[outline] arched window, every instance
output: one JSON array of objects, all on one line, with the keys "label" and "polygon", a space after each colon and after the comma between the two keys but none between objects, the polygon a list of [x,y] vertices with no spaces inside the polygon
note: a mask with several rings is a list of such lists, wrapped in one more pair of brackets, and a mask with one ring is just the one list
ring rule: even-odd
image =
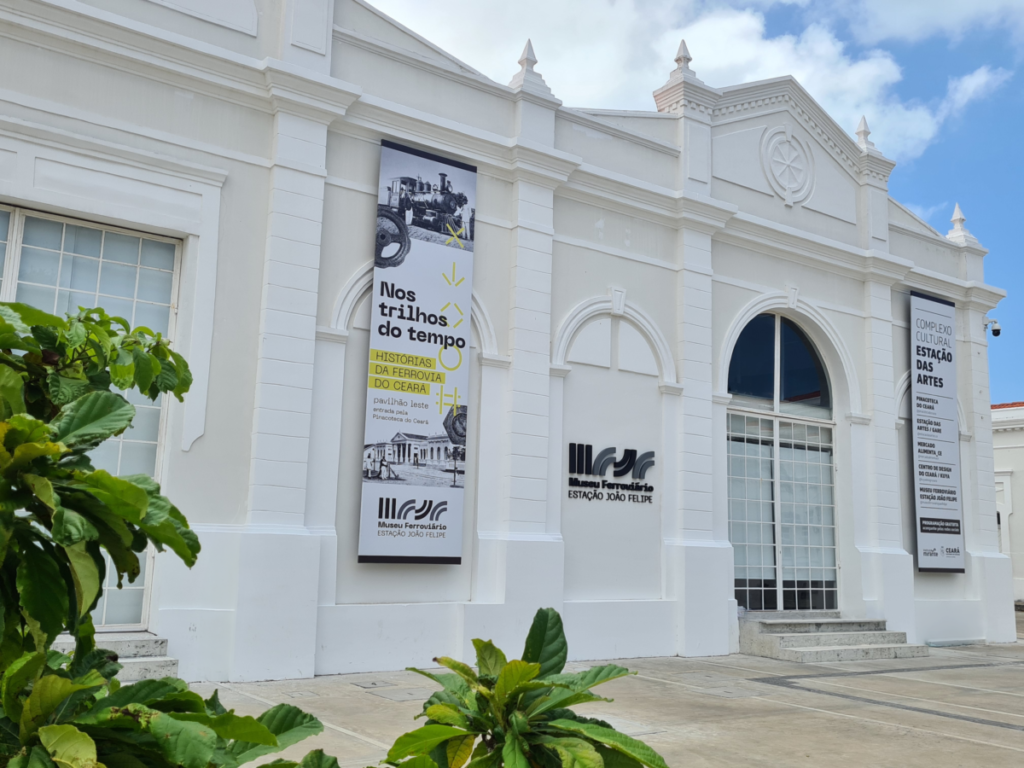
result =
[{"label": "arched window", "polygon": [[831,418],[831,396],[827,372],[816,349],[803,331],[791,319],[771,314],[762,314],[753,319],[742,332],[733,351],[729,370],[728,389],[737,404],[784,413],[827,419]]},{"label": "arched window", "polygon": [[837,583],[833,473],[833,430],[831,424],[831,393],[827,372],[815,347],[796,323],[779,315],[763,314],[753,319],[742,332],[732,353],[728,379],[728,391],[733,395],[727,425],[730,540],[734,549],[736,600],[748,610],[828,610],[837,608]]}]

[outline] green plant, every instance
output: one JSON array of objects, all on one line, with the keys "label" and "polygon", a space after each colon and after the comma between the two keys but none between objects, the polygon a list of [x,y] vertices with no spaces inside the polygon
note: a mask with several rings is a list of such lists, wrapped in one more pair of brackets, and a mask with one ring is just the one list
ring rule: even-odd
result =
[{"label": "green plant", "polygon": [[419,717],[427,717],[427,724],[398,738],[384,762],[407,768],[595,768],[668,768],[662,757],[649,746],[618,731],[604,721],[578,715],[568,707],[583,703],[612,700],[590,693],[595,686],[631,674],[627,669],[613,664],[594,667],[580,673],[563,673],[567,655],[567,644],[559,614],[551,607],[537,611],[521,659],[510,661],[491,641],[473,640],[477,656],[477,669],[445,656],[433,659],[452,673],[434,674],[410,667],[444,687],[427,700]]},{"label": "green plant", "polygon": [[[139,555],[150,545],[171,550],[191,568],[201,548],[184,515],[160,491],[158,484],[145,474],[117,477],[91,465],[90,451],[129,428],[136,410],[119,391],[134,389],[153,400],[168,392],[181,400],[193,381],[187,363],[159,333],[136,327],[99,309],[86,309],[64,320],[22,304],[0,304],[0,764],[17,768],[210,768],[232,768],[285,748],[323,729],[317,719],[290,705],[278,705],[257,718],[239,716],[221,706],[216,692],[205,700],[178,679],[145,680],[121,687],[116,654],[95,647],[91,613],[100,597],[108,560],[116,571],[118,586],[140,575]],[[317,750],[306,755],[301,768],[336,768],[337,762]],[[62,654],[50,648],[60,632],[68,632],[76,639],[73,656]],[[296,768],[301,764],[277,759],[277,768]]]}]

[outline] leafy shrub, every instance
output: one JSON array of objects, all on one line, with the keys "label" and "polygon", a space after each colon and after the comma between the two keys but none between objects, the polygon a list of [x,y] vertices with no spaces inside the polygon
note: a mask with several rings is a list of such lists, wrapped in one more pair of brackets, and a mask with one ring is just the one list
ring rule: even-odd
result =
[{"label": "leafy shrub", "polygon": [[568,707],[589,702],[611,701],[590,692],[595,686],[631,674],[626,668],[611,664],[576,673],[563,673],[568,651],[561,618],[553,608],[539,609],[531,627],[521,659],[510,661],[491,641],[473,640],[477,656],[477,669],[445,656],[433,659],[452,673],[436,674],[410,668],[444,686],[427,700],[419,717],[427,717],[427,725],[401,736],[389,751],[386,762],[407,768],[498,768],[668,768],[662,757],[646,744],[621,733],[606,722],[578,715]]},{"label": "leafy shrub", "polygon": [[[186,519],[148,475],[114,476],[93,466],[88,454],[104,441],[121,434],[130,426],[136,410],[119,391],[134,389],[153,400],[168,392],[181,400],[193,381],[187,363],[162,336],[92,308],[64,320],[22,304],[0,304],[0,763],[15,768],[210,768],[235,768],[323,731],[319,720],[290,705],[277,705],[257,718],[237,715],[221,706],[216,692],[205,701],[181,680],[171,677],[120,686],[116,653],[96,648],[91,613],[101,595],[109,556],[119,585],[140,575],[139,555],[151,544],[161,551],[166,547],[192,567],[201,548]],[[317,750],[304,757],[300,768],[337,768],[337,761]],[[76,639],[71,657],[50,648],[62,631]],[[297,768],[301,764],[277,759],[275,768]]]}]

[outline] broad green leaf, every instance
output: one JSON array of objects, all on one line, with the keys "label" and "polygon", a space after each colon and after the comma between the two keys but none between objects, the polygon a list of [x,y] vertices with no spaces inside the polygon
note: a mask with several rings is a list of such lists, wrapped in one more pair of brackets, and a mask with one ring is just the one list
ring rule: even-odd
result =
[{"label": "broad green leaf", "polygon": [[66,321],[54,315],[42,311],[27,304],[14,302],[2,302],[0,306],[0,318],[15,329],[18,334],[27,335],[31,333],[31,326],[54,326],[62,330],[67,327]]},{"label": "broad green leaf", "polygon": [[473,644],[476,650],[477,658],[477,664],[480,675],[484,675],[497,677],[508,662],[504,653],[489,640],[473,639]]},{"label": "broad green leaf", "polygon": [[426,755],[437,746],[453,738],[467,736],[466,731],[445,725],[427,725],[405,734],[397,739],[388,753],[387,761],[396,761],[409,756]]},{"label": "broad green leaf", "polygon": [[64,627],[68,612],[68,597],[67,588],[52,549],[45,551],[25,537],[20,542],[21,559],[18,564],[16,581],[21,605],[26,614],[38,623],[39,629],[51,642]]},{"label": "broad green leaf", "polygon": [[468,682],[473,683],[478,683],[478,675],[466,664],[447,657],[437,657],[433,660],[439,664],[452,670],[457,674]]},{"label": "broad green leaf", "polygon": [[613,664],[594,667],[581,673],[553,675],[545,679],[545,682],[565,685],[577,691],[584,691],[605,682],[623,677],[631,674],[628,669]]},{"label": "broad green leaf", "polygon": [[39,728],[39,737],[42,744],[59,768],[96,768],[97,762],[97,756],[96,745],[92,738],[71,725],[52,725]]},{"label": "broad green leaf", "polygon": [[556,688],[551,693],[532,702],[526,713],[532,718],[556,708],[565,708],[580,704],[601,701],[606,703],[612,700],[584,691],[575,691],[568,689]]},{"label": "broad green leaf", "polygon": [[594,746],[588,742],[577,738],[562,738],[542,737],[536,741],[547,747],[556,751],[562,761],[562,765],[571,768],[605,768],[603,760]]},{"label": "broad green leaf", "polygon": [[270,753],[279,751],[306,738],[319,734],[323,730],[323,726],[317,718],[295,707],[285,704],[279,704],[257,717],[257,721],[268,729],[277,739],[277,745],[273,746],[240,740],[232,743],[228,748],[228,753],[239,763],[244,763]]},{"label": "broad green leaf", "polygon": [[508,738],[506,741],[502,750],[502,759],[504,768],[530,768],[529,762],[522,750],[520,740],[516,738]]},{"label": "broad green leaf", "polygon": [[[202,724],[178,720],[170,715],[149,709],[148,716],[144,721],[144,727],[154,736],[158,747],[168,761],[183,768],[207,768],[214,754],[217,744],[217,738],[211,727]],[[140,705],[133,704],[128,706],[128,710],[143,710],[148,709]]]},{"label": "broad green leaf", "polygon": [[208,713],[215,715],[225,714],[227,711],[220,702],[218,690],[215,690],[212,695],[204,702]]},{"label": "broad green leaf", "polygon": [[46,665],[46,654],[42,652],[24,654],[10,665],[4,674],[0,690],[4,712],[8,718],[15,722],[20,721],[23,706],[18,696],[25,687]]},{"label": "broad green leaf", "polygon": [[263,746],[277,747],[279,743],[277,737],[265,726],[250,716],[236,716],[232,711],[214,717],[204,713],[184,712],[174,712],[168,713],[176,719],[199,723],[209,726],[220,737],[226,740],[235,740],[247,742]]},{"label": "broad green leaf", "polygon": [[523,661],[540,664],[541,668],[539,677],[545,677],[562,672],[567,658],[567,644],[560,615],[552,608],[543,608],[538,610],[528,635],[522,657]]},{"label": "broad green leaf", "polygon": [[13,433],[13,439],[17,442],[11,443],[10,438],[4,440],[9,448],[16,444],[44,441],[50,437],[50,428],[47,423],[26,414],[17,414],[7,420]]},{"label": "broad green leaf", "polygon": [[190,389],[193,379],[191,372],[187,363],[183,357],[178,353],[172,350],[170,354],[174,363],[177,380],[173,390],[173,393],[180,403],[183,399],[182,396]]},{"label": "broad green leaf", "polygon": [[99,538],[99,533],[94,525],[85,517],[72,509],[62,507],[58,507],[53,517],[53,524],[51,535],[55,543],[66,547],[74,545],[80,542],[95,540]]},{"label": "broad green leaf", "polygon": [[599,745],[596,750],[601,756],[604,764],[604,768],[642,768],[642,764],[631,757],[612,749]]},{"label": "broad green leaf", "polygon": [[469,729],[469,721],[455,706],[448,704],[435,704],[428,706],[422,714],[418,716],[425,716],[431,720],[443,724]]},{"label": "broad green leaf", "polygon": [[122,347],[118,352],[116,358],[112,358],[109,369],[112,382],[118,389],[125,390],[132,388],[135,382],[135,367],[133,355],[131,351]]},{"label": "broad green leaf", "polygon": [[116,675],[123,666],[117,662],[118,657],[116,653],[110,650],[94,648],[73,659],[68,671],[72,678],[77,678],[93,670],[97,672],[104,678],[108,680]]},{"label": "broad green leaf", "polygon": [[8,768],[55,768],[54,763],[43,747],[39,746],[34,746],[25,754],[16,756],[9,761]]},{"label": "broad green leaf", "polygon": [[149,506],[149,497],[144,489],[125,479],[113,476],[104,470],[98,470],[89,473],[83,472],[75,472],[76,487],[83,489],[101,501],[113,512],[124,519],[136,525],[141,524]]},{"label": "broad green leaf", "polygon": [[447,742],[446,749],[448,768],[461,768],[469,759],[472,753],[476,735],[470,735],[452,739]]},{"label": "broad green leaf", "polygon": [[143,680],[133,684],[124,686],[117,691],[98,701],[87,714],[82,716],[83,719],[111,708],[127,706],[131,704],[147,704],[170,694],[186,690],[188,685],[178,678],[166,677],[158,680],[152,679]]},{"label": "broad green leaf", "polygon": [[327,756],[322,749],[309,751],[299,764],[303,768],[338,768],[338,763],[337,759],[331,756]]},{"label": "broad green leaf", "polygon": [[454,674],[434,674],[408,666],[407,671],[413,671],[430,679],[443,686],[445,690],[457,698],[464,706],[473,711],[477,711],[476,697],[469,685],[462,677]]},{"label": "broad green leaf", "polygon": [[141,346],[133,346],[131,352],[134,364],[134,382],[142,393],[147,392],[152,384],[154,378],[158,373],[160,369],[160,362],[153,356],[144,351]]},{"label": "broad green leaf", "polygon": [[20,444],[15,449],[12,455],[11,467],[26,467],[38,458],[57,456],[67,451],[62,444],[45,441],[40,442],[34,441]]},{"label": "broad green leaf", "polygon": [[200,549],[198,538],[183,522],[184,518],[166,497],[156,494],[150,494],[148,498],[148,508],[145,516],[139,525],[160,549],[164,544],[170,548],[190,567],[194,564]]},{"label": "broad green leaf", "polygon": [[25,413],[24,390],[24,379],[10,367],[3,365],[0,369],[0,395],[12,414]]},{"label": "broad green leaf", "polygon": [[47,507],[52,510],[56,510],[59,504],[59,500],[54,492],[53,486],[47,478],[26,472],[22,477],[23,482],[28,486],[36,497]]},{"label": "broad green leaf", "polygon": [[473,759],[465,768],[493,768],[502,758],[502,751],[496,749],[492,752],[483,754]]},{"label": "broad green leaf", "polygon": [[668,768],[663,758],[649,746],[638,740],[632,738],[613,729],[564,719],[552,721],[546,724],[548,728],[583,736],[592,741],[600,743],[629,757],[651,768]]},{"label": "broad green leaf", "polygon": [[68,558],[74,586],[79,618],[89,612],[98,596],[101,585],[101,575],[96,562],[92,555],[86,550],[86,542],[82,541],[71,546],[64,546],[63,548]]},{"label": "broad green leaf", "polygon": [[47,378],[47,387],[51,400],[58,406],[63,406],[77,399],[93,389],[93,385],[86,379],[63,376],[53,371]]},{"label": "broad green leaf", "polygon": [[38,679],[25,703],[20,719],[20,735],[23,742],[43,726],[67,697],[78,691],[101,687],[107,681],[93,671],[78,683],[57,675],[46,675]]},{"label": "broad green leaf", "polygon": [[503,706],[511,692],[519,686],[532,680],[537,677],[542,665],[535,663],[530,663],[520,660],[513,660],[502,669],[495,684],[494,693],[499,705]]},{"label": "broad green leaf", "polygon": [[80,450],[87,450],[95,447],[105,440],[121,433],[130,425],[136,410],[123,396],[107,391],[94,391],[86,394],[62,408],[59,414],[51,423],[56,439],[73,449]]}]

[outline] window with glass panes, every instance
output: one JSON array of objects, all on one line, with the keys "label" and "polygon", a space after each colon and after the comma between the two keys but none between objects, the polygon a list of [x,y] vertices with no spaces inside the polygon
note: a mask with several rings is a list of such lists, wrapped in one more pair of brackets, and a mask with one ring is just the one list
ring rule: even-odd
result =
[{"label": "window with glass panes", "polygon": [[837,608],[837,566],[835,536],[834,453],[830,390],[827,372],[812,342],[791,319],[766,313],[751,320],[739,337],[730,362],[729,389],[734,407],[727,420],[729,532],[734,551],[735,591],[738,604],[750,610],[827,610]]},{"label": "window with glass panes", "polygon": [[[102,307],[110,314],[125,318],[133,327],[143,326],[170,337],[173,327],[173,309],[180,241],[28,211],[0,207],[0,255],[4,256],[0,294],[2,300],[24,302],[60,316],[83,308]],[[137,408],[132,427],[119,437],[106,441],[91,456],[94,465],[115,474],[157,474],[159,440],[162,427],[163,399],[154,402],[132,391],[123,394]],[[147,558],[142,557],[142,573],[136,581],[119,589],[108,566],[108,579],[93,619],[99,626],[137,626],[143,623],[147,597]]]}]

